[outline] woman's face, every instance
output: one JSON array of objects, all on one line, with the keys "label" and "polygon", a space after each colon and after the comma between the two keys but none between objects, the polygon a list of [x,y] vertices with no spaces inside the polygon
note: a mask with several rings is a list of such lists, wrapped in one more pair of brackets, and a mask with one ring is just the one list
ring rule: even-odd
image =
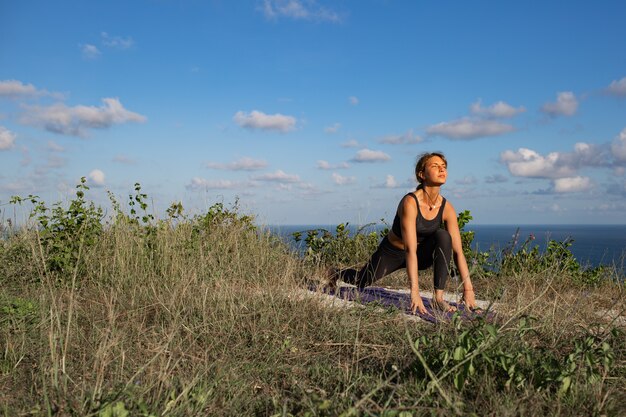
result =
[{"label": "woman's face", "polygon": [[445,183],[447,178],[447,164],[443,160],[443,159],[437,156],[432,156],[434,157],[429,158],[425,165],[424,169],[422,174],[426,185],[441,185]]}]

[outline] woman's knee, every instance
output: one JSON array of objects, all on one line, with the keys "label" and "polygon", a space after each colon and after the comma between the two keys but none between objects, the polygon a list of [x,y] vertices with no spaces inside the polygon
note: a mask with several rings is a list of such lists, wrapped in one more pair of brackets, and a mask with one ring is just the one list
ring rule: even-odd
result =
[{"label": "woman's knee", "polygon": [[450,234],[447,230],[443,229],[438,229],[435,233],[435,241],[437,246],[442,248],[446,250],[451,249],[452,245],[451,235]]}]

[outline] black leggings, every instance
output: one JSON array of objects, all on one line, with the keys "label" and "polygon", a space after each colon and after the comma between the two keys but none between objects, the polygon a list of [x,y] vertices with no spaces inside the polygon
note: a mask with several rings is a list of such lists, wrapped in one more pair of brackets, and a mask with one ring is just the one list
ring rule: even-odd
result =
[{"label": "black leggings", "polygon": [[[399,269],[406,267],[406,259],[405,250],[397,248],[390,243],[387,237],[385,237],[366,265],[359,270],[353,269],[347,269],[339,271],[339,277],[346,283],[353,284],[362,289],[370,285],[381,278]],[[417,254],[418,258],[418,270],[424,270],[434,265],[434,288],[443,291],[449,274],[449,268],[452,251],[451,236],[445,229],[439,229],[418,244]]]}]

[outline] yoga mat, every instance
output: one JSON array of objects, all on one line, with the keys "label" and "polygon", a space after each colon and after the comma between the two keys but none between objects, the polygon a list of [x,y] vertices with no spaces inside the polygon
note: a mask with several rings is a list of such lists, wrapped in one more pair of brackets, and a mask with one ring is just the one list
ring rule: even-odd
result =
[{"label": "yoga mat", "polygon": [[[359,289],[355,287],[339,287],[335,289],[324,288],[324,293],[348,301],[354,301],[362,304],[375,303],[385,307],[393,307],[408,315],[415,315],[426,321],[433,323],[450,320],[455,312],[442,312],[438,310],[433,310],[430,298],[422,297],[424,305],[429,314],[411,313],[411,305],[410,294],[395,291],[379,287],[367,287],[363,289]],[[459,312],[462,319],[470,320],[479,317],[485,317],[486,312],[482,310],[474,311],[470,310],[463,304],[458,304],[454,302],[448,302],[451,306],[455,306]],[[490,319],[493,315],[491,312],[488,315]]]}]

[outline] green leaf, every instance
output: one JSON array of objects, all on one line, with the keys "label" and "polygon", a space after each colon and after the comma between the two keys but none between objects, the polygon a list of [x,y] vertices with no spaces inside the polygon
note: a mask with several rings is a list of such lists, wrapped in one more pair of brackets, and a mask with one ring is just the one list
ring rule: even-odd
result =
[{"label": "green leaf", "polygon": [[485,327],[486,329],[493,338],[497,337],[497,331],[496,327],[492,324],[487,324]]},{"label": "green leaf", "polygon": [[561,386],[559,390],[559,394],[561,395],[566,393],[569,389],[571,385],[572,380],[570,376],[567,376],[563,378],[561,382]]},{"label": "green leaf", "polygon": [[459,372],[454,375],[454,384],[456,389],[460,391],[463,387],[465,380],[464,374],[463,372]]},{"label": "green leaf", "polygon": [[459,346],[454,350],[454,352],[453,357],[455,361],[462,361],[466,354],[466,350],[463,347]]}]

